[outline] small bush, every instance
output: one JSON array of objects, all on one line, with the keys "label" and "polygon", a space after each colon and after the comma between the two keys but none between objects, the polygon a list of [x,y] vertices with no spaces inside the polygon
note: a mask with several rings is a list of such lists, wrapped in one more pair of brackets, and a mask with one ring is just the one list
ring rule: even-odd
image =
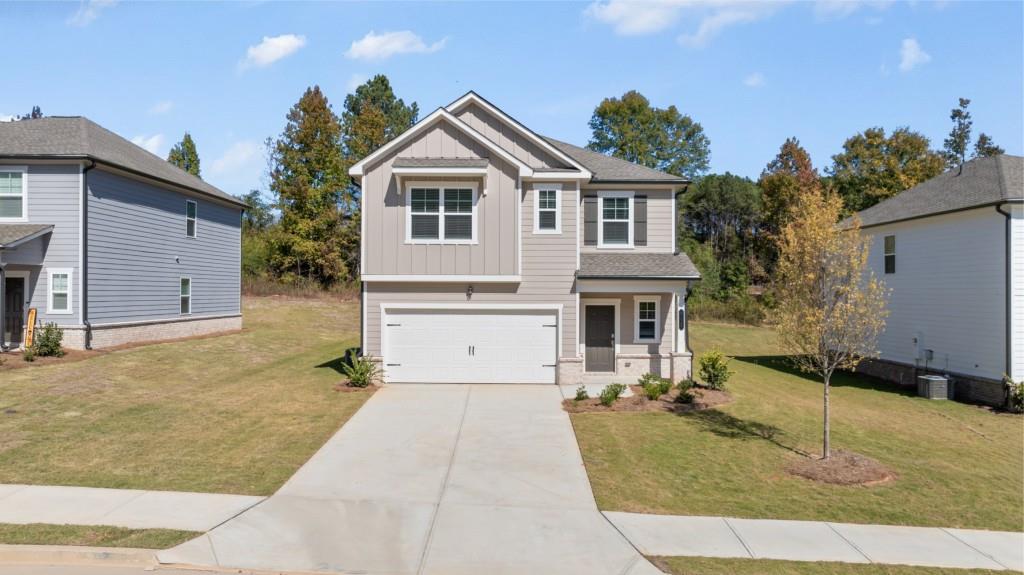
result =
[{"label": "small bush", "polygon": [[350,363],[342,363],[342,369],[344,373],[349,380],[349,385],[353,387],[364,388],[374,383],[379,379],[380,371],[376,363],[365,357],[353,358]]},{"label": "small bush", "polygon": [[691,390],[694,384],[693,380],[687,379],[680,381],[676,386],[679,393],[674,400],[678,403],[688,404],[693,402],[694,396]]},{"label": "small bush", "polygon": [[1008,377],[1005,380],[1007,398],[1006,405],[1007,409],[1015,413],[1020,413],[1024,412],[1024,382],[1016,382]]},{"label": "small bush", "polygon": [[61,345],[63,337],[63,330],[54,323],[51,322],[44,325],[43,329],[38,333],[32,347],[33,347],[34,355],[42,357],[61,357],[65,354]]},{"label": "small bush", "polygon": [[626,390],[626,386],[618,383],[610,384],[605,387],[600,394],[599,398],[601,405],[607,406],[611,406],[622,394]]},{"label": "small bush", "polygon": [[705,386],[711,389],[718,390],[724,389],[727,382],[733,372],[728,369],[728,361],[723,353],[717,350],[711,350],[700,357],[700,374]]},{"label": "small bush", "polygon": [[671,381],[665,378],[660,377],[652,373],[646,373],[639,378],[638,383],[642,388],[647,399],[654,401],[670,391],[672,387]]},{"label": "small bush", "polygon": [[575,401],[582,401],[588,399],[589,397],[587,390],[585,385],[580,385],[575,392]]},{"label": "small bush", "polygon": [[36,354],[33,347],[29,347],[24,349],[23,354],[23,360],[26,362],[35,362]]}]

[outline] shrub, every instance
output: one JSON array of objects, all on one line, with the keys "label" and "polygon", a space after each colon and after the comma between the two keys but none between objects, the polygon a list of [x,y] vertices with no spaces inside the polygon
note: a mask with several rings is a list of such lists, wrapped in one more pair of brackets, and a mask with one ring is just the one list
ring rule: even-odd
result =
[{"label": "shrub", "polygon": [[693,402],[694,396],[691,390],[694,384],[694,382],[690,379],[686,379],[680,381],[676,386],[679,392],[675,399],[676,403],[682,403],[687,404]]},{"label": "shrub", "polygon": [[36,357],[35,351],[33,347],[29,347],[24,349],[23,354],[23,360],[26,362],[34,362]]},{"label": "shrub", "polygon": [[589,397],[587,390],[585,385],[580,385],[575,392],[575,401],[582,401],[588,399]]},{"label": "shrub", "polygon": [[353,387],[364,388],[374,383],[379,379],[380,371],[376,363],[365,357],[359,357],[351,360],[351,363],[342,363],[342,370],[349,380],[349,385]]},{"label": "shrub", "polygon": [[722,390],[733,372],[728,369],[728,361],[723,353],[717,350],[711,350],[700,357],[700,376],[706,386],[711,389],[718,390]]},{"label": "shrub", "polygon": [[1024,382],[1016,382],[1008,377],[1005,380],[1007,398],[1006,405],[1007,409],[1018,414],[1024,412]]},{"label": "shrub", "polygon": [[620,397],[627,387],[623,384],[615,383],[614,384],[610,384],[605,387],[600,394],[599,398],[601,405],[610,406]]},{"label": "shrub", "polygon": [[63,330],[54,323],[51,322],[44,325],[43,329],[38,333],[32,347],[33,347],[34,355],[42,357],[61,357],[65,354],[61,345],[63,337]]},{"label": "shrub", "polygon": [[639,378],[638,383],[642,388],[647,399],[654,401],[671,390],[672,384],[670,380],[658,376],[651,373],[646,373]]}]

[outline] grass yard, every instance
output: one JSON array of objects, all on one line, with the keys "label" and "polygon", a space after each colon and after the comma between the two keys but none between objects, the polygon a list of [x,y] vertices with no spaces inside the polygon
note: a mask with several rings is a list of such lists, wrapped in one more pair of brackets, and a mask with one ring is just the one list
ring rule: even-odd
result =
[{"label": "grass yard", "polygon": [[202,534],[197,532],[166,529],[131,529],[108,526],[56,525],[48,524],[0,524],[0,544],[65,545],[99,547],[118,547],[148,549],[168,549]]},{"label": "grass yard", "polygon": [[331,387],[342,379],[336,367],[346,348],[358,344],[359,314],[358,303],[324,299],[246,298],[244,305],[244,330],[238,334],[145,346],[107,353],[86,360],[0,371],[0,483],[40,484],[269,495],[294,473],[366,400],[369,392],[337,393]]},{"label": "grass yard", "polygon": [[833,563],[743,559],[720,559],[689,557],[651,558],[663,570],[673,575],[994,575],[1007,572],[1001,571],[966,569],[956,569],[868,564]]},{"label": "grass yard", "polygon": [[832,406],[833,448],[847,448],[878,460],[899,475],[895,481],[875,486],[831,486],[788,475],[783,467],[800,452],[821,453],[821,383],[789,370],[779,357],[774,333],[771,329],[698,323],[693,325],[690,342],[696,354],[715,346],[734,358],[730,364],[735,373],[728,386],[736,401],[721,408],[683,415],[650,413],[575,414],[571,416],[598,504],[604,510],[693,515],[712,515],[974,528],[1021,531],[1024,512],[1024,419],[959,403],[927,401],[871,378],[844,374],[833,379]]}]

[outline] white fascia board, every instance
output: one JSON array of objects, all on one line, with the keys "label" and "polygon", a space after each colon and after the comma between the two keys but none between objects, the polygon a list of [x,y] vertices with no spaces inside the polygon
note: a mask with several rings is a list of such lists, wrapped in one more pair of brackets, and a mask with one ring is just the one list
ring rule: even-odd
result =
[{"label": "white fascia board", "polygon": [[589,181],[591,177],[589,173],[556,171],[546,172],[541,169],[534,169],[533,176],[524,179],[532,181]]},{"label": "white fascia board", "polygon": [[368,274],[361,277],[362,281],[415,283],[413,282],[436,283],[520,283],[523,278],[519,275],[461,275],[431,274]]}]

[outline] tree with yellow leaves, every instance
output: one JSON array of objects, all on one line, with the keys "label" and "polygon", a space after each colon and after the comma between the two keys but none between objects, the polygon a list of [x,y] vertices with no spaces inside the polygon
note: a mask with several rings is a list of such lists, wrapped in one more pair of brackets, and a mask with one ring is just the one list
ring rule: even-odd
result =
[{"label": "tree with yellow leaves", "polygon": [[865,358],[878,356],[877,339],[884,328],[887,311],[888,290],[867,267],[870,239],[861,236],[859,219],[855,217],[839,225],[837,221],[843,212],[842,199],[837,195],[817,191],[801,195],[793,207],[792,216],[776,238],[780,254],[775,274],[777,305],[774,311],[780,342],[800,370],[820,376],[824,384],[824,414],[823,459],[830,458],[830,382],[835,370],[846,369],[853,370]]}]

